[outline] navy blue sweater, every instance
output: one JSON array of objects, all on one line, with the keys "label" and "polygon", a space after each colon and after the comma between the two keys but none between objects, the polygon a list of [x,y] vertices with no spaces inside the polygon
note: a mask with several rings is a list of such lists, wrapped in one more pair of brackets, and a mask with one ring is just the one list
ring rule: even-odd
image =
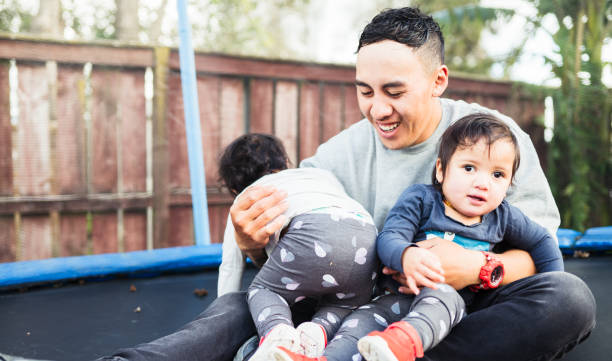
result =
[{"label": "navy blue sweater", "polygon": [[493,211],[482,216],[481,222],[467,226],[446,216],[442,196],[432,185],[417,184],[409,187],[404,191],[386,218],[384,226],[377,239],[377,252],[383,264],[395,270],[403,271],[401,257],[405,249],[427,238],[428,234],[444,238],[445,233],[457,243],[469,249],[480,250],[491,250],[494,245],[503,241],[511,248],[525,250],[531,255],[538,272],[560,271],[564,269],[562,258],[557,242],[543,227],[532,221],[517,208],[504,201]]}]

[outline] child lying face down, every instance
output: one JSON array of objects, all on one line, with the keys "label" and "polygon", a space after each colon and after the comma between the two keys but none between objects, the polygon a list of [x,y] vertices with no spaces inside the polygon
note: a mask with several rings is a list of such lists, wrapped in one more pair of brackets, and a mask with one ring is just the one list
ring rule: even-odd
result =
[{"label": "child lying face down", "polygon": [[[312,357],[320,356],[328,339],[334,335],[344,317],[354,309],[370,300],[376,277],[378,263],[375,250],[376,228],[370,215],[361,205],[346,194],[343,187],[333,174],[325,170],[313,168],[287,169],[288,158],[281,142],[273,136],[261,134],[247,134],[238,138],[225,149],[220,159],[219,174],[227,188],[238,197],[246,187],[271,185],[287,193],[288,210],[284,214],[286,221],[283,230],[273,236],[266,249],[269,258],[248,288],[248,304],[261,340],[259,349],[250,360],[268,360],[270,351],[278,346]],[[228,222],[223,247],[223,257],[219,272],[219,294],[238,289],[244,263],[244,259],[233,237],[232,223]],[[319,300],[319,307],[311,322],[304,323],[295,328],[291,320],[290,306],[307,297]]]}]

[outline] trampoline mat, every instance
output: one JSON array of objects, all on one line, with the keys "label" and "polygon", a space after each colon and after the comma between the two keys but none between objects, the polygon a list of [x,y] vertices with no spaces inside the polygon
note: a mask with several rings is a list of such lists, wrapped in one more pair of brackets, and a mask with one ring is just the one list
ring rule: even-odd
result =
[{"label": "trampoline mat", "polygon": [[[119,348],[146,342],[171,333],[190,321],[210,304],[216,296],[217,272],[213,270],[195,273],[167,275],[150,278],[115,279],[110,281],[70,284],[59,287],[40,287],[22,293],[14,292],[0,294],[0,353],[38,359],[61,361],[76,361],[91,360],[110,353]],[[577,275],[589,285],[598,303],[597,325],[591,336],[562,359],[568,361],[608,361],[612,352],[612,295],[612,256],[597,256],[585,259],[565,259],[566,271]],[[249,268],[245,274],[245,285],[254,275],[256,270]],[[194,294],[194,289],[207,289],[208,295],[201,297]]]},{"label": "trampoline mat", "polygon": [[[76,361],[91,360],[111,353],[116,349],[150,341],[173,332],[192,320],[216,298],[217,274],[216,269],[202,272],[182,274],[171,274],[149,278],[129,278],[92,282],[67,284],[60,287],[44,287],[34,288],[26,292],[13,292],[0,294],[0,353],[28,358],[62,361]],[[256,273],[254,268],[247,268],[244,278],[247,286]],[[209,292],[205,297],[194,294],[195,289]]]}]

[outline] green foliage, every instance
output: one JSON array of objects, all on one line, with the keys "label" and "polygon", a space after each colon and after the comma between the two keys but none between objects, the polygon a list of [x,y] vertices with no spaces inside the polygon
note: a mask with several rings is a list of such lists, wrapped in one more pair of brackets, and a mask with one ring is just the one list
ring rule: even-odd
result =
[{"label": "green foliage", "polygon": [[[609,192],[612,187],[611,117],[612,105],[611,92],[601,82],[603,64],[601,60],[601,50],[605,36],[609,36],[609,21],[605,13],[610,13],[612,2],[607,0],[554,1],[541,0],[537,3],[540,16],[551,13],[555,15],[560,26],[553,38],[558,47],[557,53],[560,60],[547,59],[556,75],[561,81],[561,87],[552,93],[554,103],[555,119],[554,135],[549,154],[549,181],[562,216],[562,226],[576,229],[582,231],[590,227],[610,224],[610,217],[612,209]],[[580,24],[576,21],[581,18],[586,18],[586,23]]]},{"label": "green foliage", "polygon": [[[429,1],[413,1],[413,5],[417,6],[426,13],[430,13],[440,25],[445,36],[445,44],[446,62],[454,70],[477,74],[488,74],[492,66],[497,60],[492,58],[480,45],[481,35],[485,29],[496,33],[495,22],[501,19],[508,19],[515,13],[511,10],[490,8],[479,6],[479,1],[475,0]],[[508,54],[505,58],[506,65],[510,65],[515,62],[521,50],[520,48],[508,49]]]},{"label": "green foliage", "polygon": [[0,31],[7,32],[16,32],[29,30],[31,25],[33,15],[30,10],[26,8],[17,0],[0,0]]},{"label": "green foliage", "polygon": [[204,2],[191,2],[189,6],[194,8],[196,14],[206,14],[201,21],[192,18],[194,44],[200,48],[210,51],[237,54],[274,57],[285,57],[291,55],[282,26],[282,22],[286,16],[295,13],[301,14],[310,0],[268,0],[264,1],[248,0],[211,0]]},{"label": "green foliage", "polygon": [[425,13],[430,14],[439,23],[445,38],[445,63],[454,71],[476,74],[489,74],[492,66],[500,61],[505,68],[509,68],[517,59],[521,52],[522,45],[516,48],[508,48],[508,54],[501,59],[493,59],[480,45],[481,35],[485,29],[495,34],[497,20],[510,18],[515,12],[508,10],[482,7],[479,0],[413,0],[409,2],[390,0],[377,0],[378,8],[409,6],[417,7]]},{"label": "green foliage", "polygon": [[115,18],[117,9],[114,2],[93,2],[88,6],[84,6],[77,0],[62,0],[62,18],[68,28],[72,29],[77,36],[84,39],[116,39],[116,30],[114,26]]}]

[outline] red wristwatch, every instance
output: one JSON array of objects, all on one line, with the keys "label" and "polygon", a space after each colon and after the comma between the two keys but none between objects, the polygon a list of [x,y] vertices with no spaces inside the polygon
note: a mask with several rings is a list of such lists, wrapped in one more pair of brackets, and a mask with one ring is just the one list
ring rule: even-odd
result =
[{"label": "red wristwatch", "polygon": [[493,289],[498,287],[501,283],[503,279],[504,275],[504,267],[500,259],[494,254],[489,252],[484,251],[482,252],[485,256],[486,260],[486,264],[481,268],[479,276],[480,280],[481,280],[480,284],[470,286],[470,289],[475,292],[480,290]]}]

